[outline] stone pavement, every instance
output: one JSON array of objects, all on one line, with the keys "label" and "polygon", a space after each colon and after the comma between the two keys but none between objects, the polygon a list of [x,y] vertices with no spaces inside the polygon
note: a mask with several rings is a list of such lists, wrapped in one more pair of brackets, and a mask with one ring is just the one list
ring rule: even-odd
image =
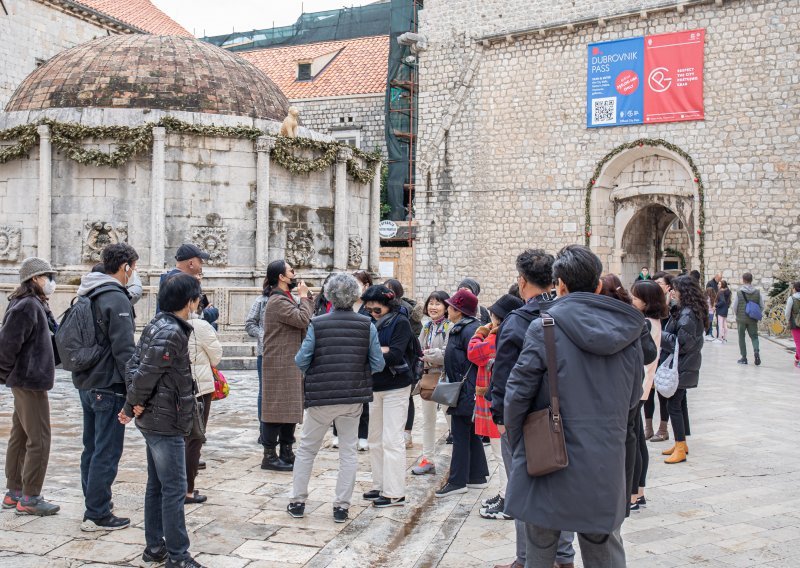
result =
[{"label": "stone pavement", "polygon": [[[795,416],[800,405],[800,371],[792,368],[792,358],[783,347],[762,339],[763,366],[739,367],[736,344],[706,344],[700,388],[689,393],[693,432],[689,462],[667,467],[658,454],[666,444],[652,444],[647,509],[637,512],[623,526],[629,567],[697,567],[800,566],[800,453],[796,448],[800,430]],[[232,395],[212,406],[208,443],[202,454],[209,467],[198,476],[198,488],[209,496],[207,504],[186,506],[192,553],[208,567],[308,566],[313,568],[367,566],[416,567],[487,567],[513,559],[513,522],[482,520],[478,515],[479,501],[497,491],[495,476],[489,488],[437,501],[432,497],[442,478],[408,476],[408,506],[381,510],[365,507],[358,494],[370,488],[368,454],[360,452],[360,472],[349,523],[333,524],[331,514],[337,462],[335,452],[324,448],[318,456],[305,520],[293,520],[285,512],[291,475],[261,471],[255,419],[255,375],[231,372]],[[130,565],[138,559],[143,546],[142,512],[146,472],[143,440],[135,428],[128,426],[125,451],[114,491],[115,512],[132,518],[134,526],[119,532],[81,533],[79,526],[83,510],[79,479],[79,457],[81,449],[81,414],[77,396],[66,374],[60,373],[51,398],[54,439],[44,495],[63,506],[59,515],[47,518],[19,517],[5,510],[0,516],[0,568]],[[0,461],[4,462],[11,404],[10,392],[0,388]],[[438,471],[446,472],[450,447],[439,445]],[[419,435],[412,451],[407,452],[410,467],[420,452]],[[497,467],[487,450],[492,472]],[[447,428],[440,415],[440,432]]]}]

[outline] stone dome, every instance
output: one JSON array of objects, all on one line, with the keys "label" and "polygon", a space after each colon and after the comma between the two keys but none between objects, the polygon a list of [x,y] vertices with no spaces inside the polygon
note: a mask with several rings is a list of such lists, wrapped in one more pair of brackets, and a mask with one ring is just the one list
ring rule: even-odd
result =
[{"label": "stone dome", "polygon": [[264,73],[246,60],[217,47],[194,38],[132,34],[104,37],[81,44],[58,54],[28,76],[17,89],[6,106],[6,111],[41,110],[51,108],[95,107],[137,109],[154,109],[243,116],[281,121],[287,114],[289,103],[279,87]]}]

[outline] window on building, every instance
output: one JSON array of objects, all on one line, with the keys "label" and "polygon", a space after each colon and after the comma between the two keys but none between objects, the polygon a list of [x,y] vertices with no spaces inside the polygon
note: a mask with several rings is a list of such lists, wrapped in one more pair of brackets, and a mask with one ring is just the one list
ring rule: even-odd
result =
[{"label": "window on building", "polygon": [[339,142],[349,145],[356,148],[361,148],[361,130],[339,130],[331,133],[334,138]]},{"label": "window on building", "polygon": [[297,80],[300,81],[309,81],[312,79],[311,70],[311,63],[298,63],[298,67]]}]

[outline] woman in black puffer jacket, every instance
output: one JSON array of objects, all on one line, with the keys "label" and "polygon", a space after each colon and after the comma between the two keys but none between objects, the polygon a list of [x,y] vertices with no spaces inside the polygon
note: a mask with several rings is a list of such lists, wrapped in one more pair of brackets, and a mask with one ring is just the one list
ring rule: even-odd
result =
[{"label": "woman in black puffer jacket", "polygon": [[135,414],[137,426],[146,440],[148,476],[145,497],[144,517],[146,547],[141,560],[153,563],[169,560],[168,564],[191,567],[198,565],[189,554],[189,539],[185,523],[184,508],[187,486],[184,437],[190,435],[196,408],[195,396],[198,390],[192,375],[188,344],[193,328],[188,322],[189,314],[198,310],[202,294],[200,283],[194,276],[182,273],[164,280],[159,291],[159,304],[162,309],[145,328],[134,353],[126,368],[127,402],[119,415],[120,423],[127,424]]},{"label": "woman in black puffer jacket", "polygon": [[451,417],[451,430],[453,438],[453,447],[448,482],[435,493],[436,498],[467,492],[467,488],[483,488],[487,486],[488,468],[481,438],[475,433],[473,421],[477,373],[477,367],[469,361],[467,355],[469,343],[481,323],[476,317],[478,313],[478,298],[468,290],[461,289],[452,297],[446,300],[448,306],[448,318],[452,324],[444,356],[445,376],[449,382],[463,381],[457,406],[448,409],[448,413]]},{"label": "woman in black puffer jacket", "polygon": [[675,351],[676,341],[679,346],[678,362],[679,380],[678,390],[668,400],[668,409],[674,435],[675,445],[661,454],[669,456],[664,462],[671,464],[685,462],[688,451],[685,437],[690,434],[686,389],[697,388],[702,360],[701,350],[704,343],[704,334],[708,324],[708,312],[707,305],[703,292],[695,280],[690,276],[682,276],[672,280],[672,296],[677,302],[677,311],[673,311],[661,334],[662,361]]}]

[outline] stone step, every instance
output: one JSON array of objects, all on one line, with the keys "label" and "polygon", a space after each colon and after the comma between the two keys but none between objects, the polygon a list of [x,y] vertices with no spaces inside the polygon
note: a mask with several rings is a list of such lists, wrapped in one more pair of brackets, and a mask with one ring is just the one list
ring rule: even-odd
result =
[{"label": "stone step", "polygon": [[257,344],[254,342],[250,343],[238,342],[222,342],[223,352],[224,358],[251,357],[256,357],[257,353]]},{"label": "stone step", "polygon": [[250,370],[256,373],[256,363],[257,359],[256,356],[235,356],[229,357],[225,354],[218,368],[223,371],[230,370]]}]

